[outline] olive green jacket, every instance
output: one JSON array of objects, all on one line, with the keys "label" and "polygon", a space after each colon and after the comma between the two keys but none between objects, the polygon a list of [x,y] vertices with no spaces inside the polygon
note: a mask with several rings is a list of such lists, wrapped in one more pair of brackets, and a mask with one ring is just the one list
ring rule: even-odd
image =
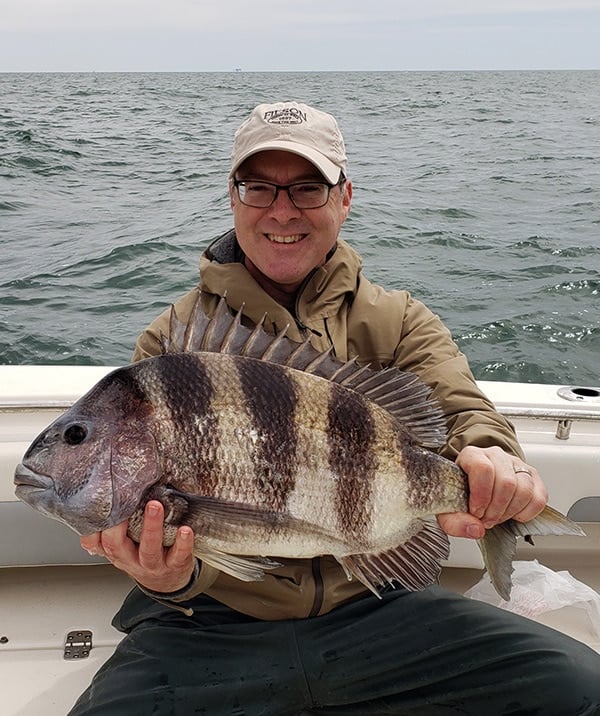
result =
[{"label": "olive green jacket", "polygon": [[[315,348],[325,350],[333,346],[337,357],[343,361],[357,357],[362,362],[378,368],[392,365],[415,373],[432,388],[432,395],[440,404],[447,418],[448,440],[440,453],[452,459],[468,444],[483,447],[496,445],[517,456],[523,457],[513,429],[478,388],[464,356],[439,318],[406,291],[388,291],[371,283],[361,274],[361,258],[345,241],[339,240],[335,251],[324,266],[316,268],[305,280],[297,296],[294,315],[263,291],[243,265],[241,252],[232,231],[218,238],[200,258],[200,283],[204,310],[211,316],[223,295],[232,309],[242,309],[244,316],[257,324],[266,313],[265,329],[274,332],[288,326],[287,335],[293,340],[304,340],[308,335]],[[239,611],[264,619],[298,618],[323,613],[367,591],[360,582],[348,580],[341,566],[331,556],[312,559],[279,560],[283,566],[269,572],[261,582],[242,582],[205,564],[198,567],[190,584],[175,594],[161,595],[146,591],[153,596],[179,603],[203,592]],[[133,359],[138,360],[161,353],[160,335],[168,333],[169,309],[160,315],[138,338]],[[197,287],[174,303],[177,314],[185,323],[197,297]]]}]

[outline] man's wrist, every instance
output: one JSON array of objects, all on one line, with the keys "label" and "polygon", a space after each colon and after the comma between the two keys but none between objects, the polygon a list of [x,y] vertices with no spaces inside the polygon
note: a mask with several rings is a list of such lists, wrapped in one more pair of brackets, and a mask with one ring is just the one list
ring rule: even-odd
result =
[{"label": "man's wrist", "polygon": [[150,589],[139,582],[136,582],[139,588],[148,595],[156,599],[172,601],[170,600],[176,600],[185,599],[186,593],[190,590],[197,580],[199,576],[201,563],[197,558],[195,558],[192,572],[189,580],[182,588],[169,592],[162,592]]}]

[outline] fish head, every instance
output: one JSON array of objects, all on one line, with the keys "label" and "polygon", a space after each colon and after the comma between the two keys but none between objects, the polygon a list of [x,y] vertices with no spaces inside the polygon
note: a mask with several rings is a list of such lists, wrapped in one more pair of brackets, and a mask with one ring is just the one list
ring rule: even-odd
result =
[{"label": "fish head", "polygon": [[16,496],[46,516],[62,521],[81,535],[103,530],[127,519],[135,510],[144,491],[159,478],[157,446],[151,430],[152,406],[126,368],[120,369],[108,375],[38,436],[29,447],[15,471]]}]

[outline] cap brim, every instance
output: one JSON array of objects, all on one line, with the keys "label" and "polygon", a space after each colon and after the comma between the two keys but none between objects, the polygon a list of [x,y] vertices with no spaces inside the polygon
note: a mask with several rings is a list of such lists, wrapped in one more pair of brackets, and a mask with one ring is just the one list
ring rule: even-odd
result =
[{"label": "cap brim", "polygon": [[276,140],[255,145],[252,149],[246,152],[237,158],[230,171],[230,176],[232,176],[242,163],[251,156],[262,151],[275,150],[280,150],[289,152],[300,156],[306,159],[310,162],[317,168],[330,184],[336,184],[339,180],[342,169],[331,161],[317,150],[302,144],[281,140]]}]

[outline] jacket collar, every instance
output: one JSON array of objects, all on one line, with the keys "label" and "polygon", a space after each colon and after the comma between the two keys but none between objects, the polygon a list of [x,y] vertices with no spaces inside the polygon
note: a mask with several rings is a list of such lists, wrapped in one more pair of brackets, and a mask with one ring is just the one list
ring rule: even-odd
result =
[{"label": "jacket collar", "polygon": [[228,303],[235,311],[244,306],[244,312],[253,322],[260,321],[265,313],[275,329],[290,323],[290,318],[316,330],[322,320],[337,314],[342,303],[353,298],[356,292],[361,265],[360,256],[344,241],[338,238],[337,249],[324,265],[315,268],[305,281],[299,292],[296,303],[296,316],[292,315],[273,299],[256,283],[243,264],[244,255],[239,246],[233,229],[214,240],[201,256],[200,263],[201,287],[211,293],[222,296],[226,294]]}]

